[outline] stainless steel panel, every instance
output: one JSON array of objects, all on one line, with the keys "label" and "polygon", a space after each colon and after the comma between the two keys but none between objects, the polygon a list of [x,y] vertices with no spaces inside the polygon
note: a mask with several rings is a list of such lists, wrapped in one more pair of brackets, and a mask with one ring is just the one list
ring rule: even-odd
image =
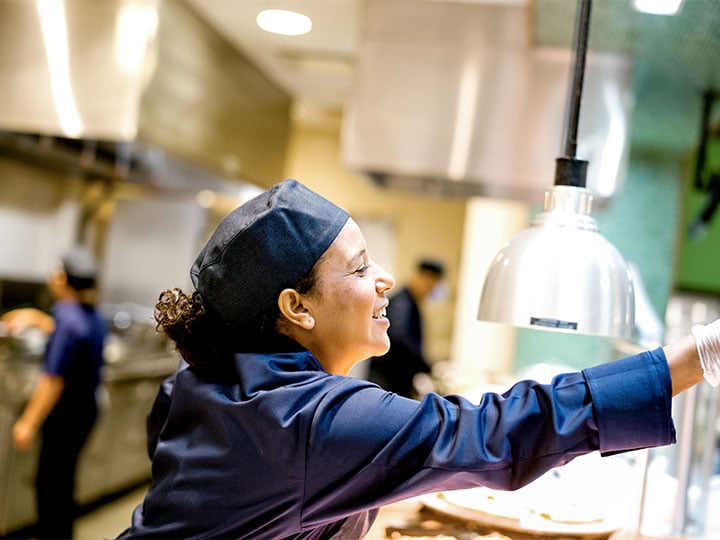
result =
[{"label": "stainless steel panel", "polygon": [[[153,325],[145,321],[131,321],[118,327],[114,324],[105,350],[106,364],[103,370],[103,380],[98,392],[99,417],[80,458],[77,472],[76,499],[81,504],[88,504],[150,479],[150,462],[146,448],[146,419],[161,383],[178,365],[178,356],[169,350],[167,339],[157,332]],[[42,346],[38,347],[28,340],[0,337],[0,536],[33,524],[36,520],[35,479],[41,440],[36,440],[30,451],[22,452],[13,449],[11,429],[29,398],[41,368]],[[113,322],[123,306],[103,306],[103,313]]]},{"label": "stainless steel panel", "polygon": [[17,417],[16,411],[0,403],[0,480],[0,535],[4,535],[13,530],[33,524],[36,519],[35,488],[35,479],[36,465],[39,454],[39,446],[35,445],[31,451],[23,452],[16,451],[13,447],[10,435],[12,426]]},{"label": "stainless steel panel", "polygon": [[142,198],[117,200],[106,238],[106,248],[102,264],[102,274],[101,293],[103,300],[109,303],[132,303],[148,307],[150,312],[147,321],[151,321],[152,307],[161,291],[176,286],[190,291],[189,270],[203,242],[206,223],[206,210],[197,205],[193,197],[185,194],[174,199]]},{"label": "stainless steel panel", "polygon": [[[555,158],[561,155],[572,55],[569,49],[536,49],[530,41],[530,7],[523,5],[496,5],[454,2],[418,2],[411,0],[368,0],[365,5],[364,30],[361,36],[356,90],[343,127],[343,159],[353,169],[370,172],[390,185],[396,183],[420,189],[427,180],[445,181],[447,190],[470,194],[504,196],[542,201],[544,189],[553,183]],[[627,160],[630,103],[630,62],[625,56],[609,54],[589,54],[580,116],[578,157],[590,161],[587,187],[599,198],[608,198],[623,184]]]},{"label": "stainless steel panel", "polygon": [[140,104],[138,139],[155,147],[159,147],[222,176],[242,179],[266,188],[282,179],[290,124],[289,111],[291,98],[182,2],[173,1],[162,3],[159,21],[157,59]]},{"label": "stainless steel panel", "polygon": [[12,439],[12,426],[19,416],[25,403],[29,397],[39,374],[42,351],[44,347],[44,338],[37,339],[38,335],[32,332],[25,332],[23,340],[5,336],[0,337],[0,535],[4,535],[10,531],[34,523],[36,517],[35,498],[35,481],[36,467],[39,454],[39,445],[35,444],[29,451],[21,452],[14,449]]},{"label": "stainless steel panel", "polygon": [[76,137],[128,140],[136,136],[139,99],[146,74],[146,56],[152,54],[157,13],[156,0],[106,0],[99,2],[76,0],[6,0],[0,4],[0,75],[4,83],[0,86],[0,125],[8,130],[31,131]]},{"label": "stainless steel panel", "polygon": [[[0,9],[0,130],[95,141],[136,141],[160,149],[224,178],[245,180],[267,187],[282,178],[288,136],[290,97],[181,1],[139,0],[3,0]],[[111,170],[114,179],[123,179],[123,170]]]}]

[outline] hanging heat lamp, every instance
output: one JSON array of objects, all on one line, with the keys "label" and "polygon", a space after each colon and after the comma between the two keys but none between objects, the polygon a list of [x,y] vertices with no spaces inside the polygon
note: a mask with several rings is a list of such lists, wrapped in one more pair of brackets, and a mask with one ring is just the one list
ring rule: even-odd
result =
[{"label": "hanging heat lamp", "polygon": [[545,191],[544,210],[532,221],[531,225],[508,242],[491,262],[482,290],[478,314],[478,320],[524,327],[559,330],[584,334],[632,339],[634,331],[634,288],[630,267],[617,249],[600,234],[597,222],[590,216],[593,195],[586,187],[588,162],[576,157],[578,123],[587,48],[591,0],[579,0],[574,48],[575,58],[566,129],[565,156],[557,158],[554,184]]}]

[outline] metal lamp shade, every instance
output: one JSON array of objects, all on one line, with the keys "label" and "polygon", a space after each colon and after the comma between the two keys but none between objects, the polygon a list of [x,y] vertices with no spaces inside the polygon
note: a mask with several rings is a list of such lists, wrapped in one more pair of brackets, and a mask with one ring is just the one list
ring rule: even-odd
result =
[{"label": "metal lamp shade", "polygon": [[571,186],[555,186],[547,190],[545,196],[545,211],[537,216],[530,226],[515,237],[499,252],[490,265],[482,291],[478,315],[479,320],[507,324],[515,326],[557,330],[586,334],[622,338],[631,340],[633,336],[635,303],[632,276],[628,265],[617,249],[600,234],[596,221],[589,215],[592,197],[588,189]]}]

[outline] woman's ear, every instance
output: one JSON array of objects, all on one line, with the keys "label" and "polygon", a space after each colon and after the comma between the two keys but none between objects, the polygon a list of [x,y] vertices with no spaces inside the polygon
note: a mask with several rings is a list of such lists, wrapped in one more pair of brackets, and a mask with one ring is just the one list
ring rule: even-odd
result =
[{"label": "woman's ear", "polygon": [[281,291],[278,297],[278,304],[281,315],[291,324],[296,325],[306,330],[311,330],[315,325],[315,320],[302,300],[302,295],[294,289],[288,288]]}]

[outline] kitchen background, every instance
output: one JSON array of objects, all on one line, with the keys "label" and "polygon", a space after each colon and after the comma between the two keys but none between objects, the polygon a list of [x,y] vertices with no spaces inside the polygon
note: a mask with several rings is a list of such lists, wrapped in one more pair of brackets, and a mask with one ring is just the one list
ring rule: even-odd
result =
[{"label": "kitchen background", "polygon": [[[539,213],[561,146],[575,10],[572,0],[301,0],[292,5],[316,19],[315,36],[305,41],[284,37],[272,42],[254,27],[254,14],[264,7],[286,7],[287,2],[250,0],[64,0],[3,0],[0,11],[0,309],[48,302],[42,285],[57,255],[74,240],[90,243],[102,260],[102,298],[113,333],[107,349],[103,416],[83,463],[79,499],[85,504],[146,480],[149,465],[144,453],[144,416],[159,380],[175,366],[176,355],[152,329],[152,305],[159,290],[174,286],[189,288],[188,268],[210,230],[227,211],[282,178],[296,177],[348,210],[362,224],[376,259],[404,282],[419,257],[430,255],[447,263],[447,295],[425,306],[430,358],[444,367],[445,384],[460,392],[482,381],[503,382],[543,365],[581,367],[660,342],[716,315],[720,285],[720,226],[717,219],[698,220],[704,207],[715,204],[719,160],[717,111],[710,105],[707,126],[703,120],[704,95],[720,86],[720,6],[713,0],[685,0],[678,15],[667,17],[634,12],[630,0],[595,0],[578,154],[590,160],[589,186],[595,194],[593,214],[602,232],[634,266],[644,293],[636,342],[501,327],[476,321],[477,304],[486,266],[502,245]],[[33,456],[13,452],[8,433],[35,376],[40,345],[28,335],[24,341],[0,340],[0,535],[32,523]],[[691,457],[669,456],[677,470],[686,461],[702,469],[707,451],[702,440],[715,416],[703,417],[703,430],[690,414]],[[678,411],[708,405],[703,393]],[[697,174],[699,149],[707,149],[701,176]],[[685,475],[707,496],[710,487]],[[711,127],[707,144],[701,139],[704,127]],[[683,509],[678,520],[691,520]]]}]

